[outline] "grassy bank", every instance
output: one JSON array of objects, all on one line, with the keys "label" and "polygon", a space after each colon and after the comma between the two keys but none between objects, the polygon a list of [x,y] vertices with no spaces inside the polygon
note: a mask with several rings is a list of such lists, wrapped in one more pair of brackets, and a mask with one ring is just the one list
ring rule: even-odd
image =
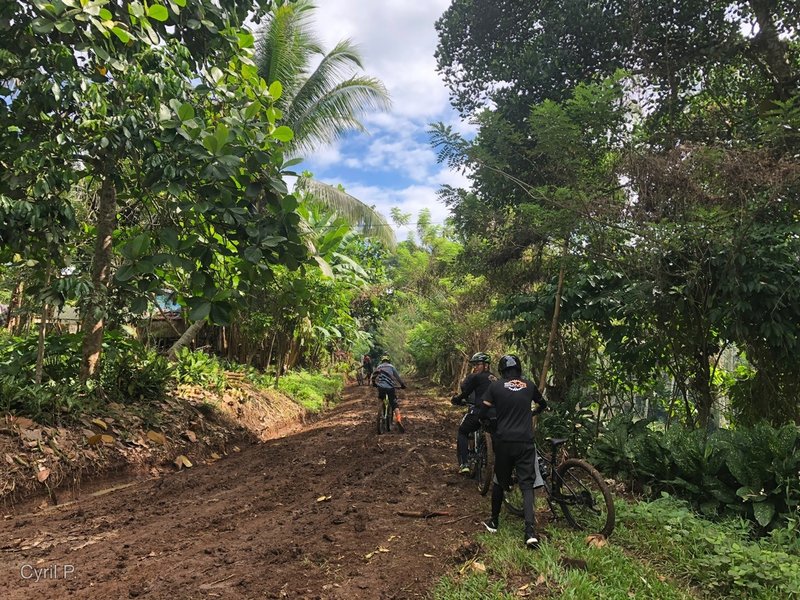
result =
[{"label": "grassy bank", "polygon": [[618,526],[608,543],[599,547],[588,544],[585,535],[555,523],[546,528],[546,538],[538,551],[529,551],[522,547],[522,526],[519,520],[507,517],[496,534],[479,534],[477,555],[443,579],[432,593],[437,600],[537,597],[582,600],[639,598],[643,599],[738,598],[765,600],[800,598],[800,540],[794,523],[759,540],[753,539],[745,521],[710,522],[696,515],[683,504],[670,498],[649,503],[617,502]]}]

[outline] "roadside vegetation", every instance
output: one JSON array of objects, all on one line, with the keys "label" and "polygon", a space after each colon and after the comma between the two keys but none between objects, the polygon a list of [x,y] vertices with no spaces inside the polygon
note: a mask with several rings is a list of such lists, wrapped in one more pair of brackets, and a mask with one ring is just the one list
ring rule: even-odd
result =
[{"label": "roadside vegetation", "polygon": [[[553,527],[541,553],[521,554],[509,525],[480,540],[482,563],[446,577],[434,593],[439,598],[538,595],[579,598],[792,597],[798,595],[797,529],[800,518],[800,120],[800,9],[796,1],[616,0],[594,3],[493,1],[489,29],[484,1],[453,0],[438,22],[437,66],[460,118],[474,124],[474,136],[438,122],[429,129],[440,162],[468,177],[468,187],[440,189],[453,217],[442,223],[395,208],[390,219],[415,233],[397,243],[385,217],[338,186],[300,170],[304,154],[363,129],[362,116],[391,106],[384,84],[362,72],[360,55],[348,40],[323,49],[310,26],[311,2],[186,0],[114,3],[103,0],[32,0],[0,6],[0,400],[0,412],[57,428],[122,409],[148,427],[158,422],[157,407],[181,386],[201,387],[204,408],[223,400],[238,409],[244,388],[283,390],[309,411],[319,411],[338,394],[362,355],[388,353],[401,371],[450,389],[459,385],[473,352],[517,352],[553,407],[539,422],[539,436],[568,437],[570,453],[587,458],[641,503],[621,503],[618,530],[606,546],[590,548],[583,537]],[[78,443],[89,449],[105,433],[85,428]],[[585,562],[585,569],[562,565],[564,555]],[[13,442],[39,448],[42,440],[22,438]]]},{"label": "roadside vegetation", "polygon": [[531,552],[521,545],[521,525],[516,519],[507,518],[496,535],[481,534],[470,558],[440,582],[433,595],[437,599],[542,597],[587,600],[598,598],[656,598],[660,599],[727,598],[777,599],[798,597],[800,593],[800,560],[797,552],[800,541],[796,521],[774,531],[768,536],[754,541],[750,522],[740,519],[710,521],[697,515],[683,502],[666,496],[652,502],[617,501],[618,524],[611,539],[587,543],[586,534],[570,530],[563,524],[547,526],[545,539],[539,552]]}]

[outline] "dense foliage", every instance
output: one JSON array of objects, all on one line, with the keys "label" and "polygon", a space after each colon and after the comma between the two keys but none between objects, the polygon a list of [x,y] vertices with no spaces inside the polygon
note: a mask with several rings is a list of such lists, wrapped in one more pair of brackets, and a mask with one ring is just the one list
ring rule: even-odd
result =
[{"label": "dense foliage", "polygon": [[634,488],[654,494],[663,491],[669,491],[687,499],[704,514],[712,516],[719,514],[736,514],[752,519],[765,529],[797,517],[800,504],[800,434],[793,424],[776,429],[763,422],[751,428],[721,429],[708,434],[702,431],[673,427],[665,431],[652,430],[648,420],[633,421],[629,415],[621,415],[611,420],[591,450],[590,457],[594,464],[605,473],[613,475],[631,483]]},{"label": "dense foliage", "polygon": [[521,547],[515,525],[501,521],[498,534],[481,536],[479,554],[474,560],[480,568],[474,567],[468,562],[443,579],[434,591],[433,597],[439,600],[467,598],[517,598],[524,595],[556,595],[581,600],[600,598],[641,598],[665,600],[732,598],[767,600],[796,597],[800,591],[800,537],[796,521],[756,541],[750,539],[748,523],[738,518],[713,522],[698,516],[684,503],[666,495],[653,502],[617,502],[616,509],[619,520],[610,544],[599,547],[587,544],[585,533],[553,526],[538,552],[530,552]]},{"label": "dense foliage", "polygon": [[[732,403],[725,416],[749,423],[764,417],[777,424],[798,420],[799,378],[793,363],[800,338],[798,237],[798,84],[800,72],[796,5],[790,2],[611,2],[593,6],[578,2],[546,2],[455,0],[437,24],[440,38],[437,60],[460,114],[478,121],[477,137],[466,141],[441,124],[433,130],[441,159],[467,170],[473,190],[443,189],[473,272],[484,274],[502,296],[498,316],[511,324],[511,338],[538,366],[557,296],[562,310],[548,390],[558,398],[593,396],[602,409],[609,400],[585,384],[600,372],[652,398],[665,374],[672,380],[673,392],[654,398],[690,426],[718,422],[723,391]],[[726,351],[751,365],[752,373],[723,390],[718,385]],[[563,293],[557,294],[558,271],[565,272]]]},{"label": "dense foliage", "polygon": [[[358,70],[361,61],[351,45],[339,45],[309,77],[309,59],[317,47],[304,20],[313,8],[309,3],[185,0],[157,3],[61,0],[51,3],[34,0],[0,8],[0,244],[0,301],[9,304],[2,324],[21,340],[2,359],[9,365],[28,360],[7,393],[39,394],[36,390],[69,381],[97,399],[138,398],[157,392],[130,388],[125,377],[138,378],[132,370],[153,368],[153,379],[166,377],[166,364],[149,349],[120,348],[129,361],[120,361],[114,349],[136,336],[179,362],[178,380],[213,379],[207,384],[224,388],[224,375],[211,374],[211,354],[273,372],[273,378],[298,365],[315,368],[349,361],[350,349],[367,344],[369,323],[356,316],[365,303],[379,303],[384,279],[381,258],[394,241],[376,212],[342,190],[303,178],[293,194],[284,179],[300,161],[297,149],[309,150],[360,126],[359,115],[389,104],[383,84],[365,75],[341,81],[344,72]],[[287,38],[249,30],[263,18],[272,25],[296,18],[309,45],[304,51]],[[284,58],[278,69],[265,68],[268,53]],[[209,356],[185,349],[193,344],[208,346]],[[81,334],[63,337],[63,329],[77,327]],[[336,94],[343,85],[354,92]],[[26,337],[36,328],[39,339]]]},{"label": "dense foliage", "polygon": [[[800,344],[800,49],[797,33],[800,13],[792,1],[701,2],[693,0],[600,3],[454,0],[436,25],[439,41],[436,58],[456,110],[478,127],[474,136],[464,137],[442,123],[431,126],[432,141],[440,160],[469,177],[469,190],[443,186],[441,195],[453,218],[443,229],[430,228],[423,218],[418,241],[402,243],[390,273],[399,301],[381,331],[381,343],[425,375],[452,386],[464,375],[464,358],[474,351],[517,351],[554,406],[541,420],[541,435],[570,436],[572,452],[590,455],[607,475],[621,478],[638,491],[676,493],[708,515],[742,515],[762,533],[798,519],[800,499],[797,438],[800,421],[800,373],[795,367]],[[720,586],[735,589],[750,576]]]}]

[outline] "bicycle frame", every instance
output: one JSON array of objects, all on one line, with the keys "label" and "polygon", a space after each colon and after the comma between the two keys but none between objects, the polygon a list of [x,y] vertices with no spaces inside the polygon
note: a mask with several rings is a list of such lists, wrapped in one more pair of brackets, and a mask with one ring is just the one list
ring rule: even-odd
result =
[{"label": "bicycle frame", "polygon": [[[391,425],[394,414],[394,410],[391,409],[391,404],[387,395],[379,401],[382,403],[379,409],[377,429],[378,434],[387,433],[391,430]],[[397,426],[401,433],[405,430],[403,424],[398,421]]]},{"label": "bicycle frame", "polygon": [[[569,459],[561,446],[567,440],[551,440],[551,452],[547,455],[538,454],[539,468],[544,481],[543,491],[545,499],[552,514],[557,516],[556,505],[560,508],[562,513],[571,526],[575,528],[609,536],[613,530],[615,522],[615,512],[612,497],[600,474],[588,463],[579,459]],[[515,498],[516,474],[514,472],[512,486],[506,495],[506,507],[514,514],[522,516],[521,499],[518,492]]]}]

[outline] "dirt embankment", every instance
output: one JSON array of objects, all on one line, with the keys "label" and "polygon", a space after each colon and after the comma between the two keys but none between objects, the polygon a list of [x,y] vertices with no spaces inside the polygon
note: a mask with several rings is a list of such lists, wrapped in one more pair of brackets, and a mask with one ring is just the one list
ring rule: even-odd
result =
[{"label": "dirt embankment", "polygon": [[[455,474],[454,437],[459,413],[441,401],[408,389],[404,403],[409,432],[376,436],[373,389],[349,388],[342,403],[314,423],[284,437],[245,447],[216,461],[146,481],[97,497],[86,497],[73,504],[32,513],[18,510],[0,522],[0,587],[3,599],[52,598],[146,598],[178,600],[200,598],[413,598],[426,596],[437,579],[458,561],[464,560],[464,547],[478,527],[478,497],[471,483]],[[432,512],[448,513],[430,519],[399,515]]]},{"label": "dirt embankment", "polygon": [[236,379],[235,386],[220,394],[195,386],[181,386],[159,404],[125,406],[113,403],[105,406],[102,414],[84,416],[77,427],[47,427],[26,418],[16,418],[6,415],[0,422],[0,503],[6,506],[38,496],[43,504],[60,504],[73,498],[78,490],[141,477],[158,476],[163,472],[215,461],[237,448],[285,434],[288,428],[304,422],[307,416],[303,408],[277,391],[258,389]]}]

